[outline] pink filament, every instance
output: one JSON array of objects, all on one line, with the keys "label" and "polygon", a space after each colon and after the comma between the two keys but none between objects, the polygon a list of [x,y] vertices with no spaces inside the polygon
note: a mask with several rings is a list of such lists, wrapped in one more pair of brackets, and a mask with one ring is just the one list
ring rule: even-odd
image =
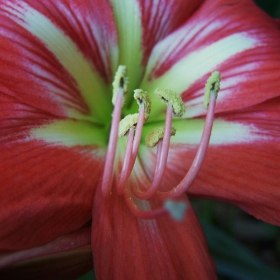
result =
[{"label": "pink filament", "polygon": [[128,135],[128,139],[126,145],[126,150],[123,165],[118,184],[117,188],[118,194],[124,193],[123,192],[124,186],[126,181],[129,176],[128,171],[129,173],[129,167],[131,164],[131,160],[133,145],[134,131],[134,127],[130,128]]},{"label": "pink filament", "polygon": [[118,135],[119,124],[121,115],[121,111],[123,102],[123,89],[121,88],[120,87],[116,97],[111,126],[109,140],[108,147],[105,160],[103,175],[101,188],[102,194],[107,197],[110,193],[112,185],[113,175],[113,171],[115,158],[116,150]]},{"label": "pink filament", "polygon": [[179,185],[174,188],[170,191],[166,192],[158,192],[156,197],[162,199],[170,198],[174,198],[179,196],[186,192],[186,191],[190,186],[193,182],[197,175],[201,167],[206,154],[207,149],[209,144],[214,118],[216,100],[216,96],[213,90],[211,93],[207,115],[203,132],[197,152],[191,166],[189,170],[183,179],[179,184]]},{"label": "pink filament", "polygon": [[127,205],[133,214],[137,217],[141,219],[154,219],[163,215],[165,215],[169,213],[167,209],[162,207],[153,210],[149,210],[145,211],[139,208],[135,202],[131,192],[131,188],[130,188],[129,184],[127,184],[125,194],[125,200]]},{"label": "pink filament", "polygon": [[169,148],[170,144],[170,140],[172,119],[172,105],[168,105],[166,113],[165,127],[163,140],[160,140],[158,144],[157,153],[156,165],[154,173],[154,177],[152,182],[150,186],[148,187],[147,191],[143,192],[138,191],[136,188],[133,188],[133,192],[134,192],[136,196],[142,199],[150,199],[157,191],[159,187],[163,177],[166,166],[168,155]]},{"label": "pink filament", "polygon": [[[167,192],[162,192],[158,191],[163,175],[166,165],[168,151],[170,142],[167,145],[167,142],[160,143],[157,152],[156,167],[155,169],[153,182],[146,192],[142,192],[134,187],[134,185],[132,189],[136,196],[142,199],[148,199],[154,196],[157,198],[162,199],[175,198],[183,194],[188,189],[195,179],[201,167],[206,154],[210,139],[214,118],[216,100],[216,96],[214,90],[211,93],[209,105],[204,128],[200,143],[195,157],[191,166],[188,172],[178,186]],[[168,135],[169,141],[170,139],[170,131]],[[164,135],[167,135],[166,130]],[[169,118],[167,113],[167,119]],[[170,129],[171,127],[171,121],[170,123]],[[167,120],[166,124],[167,127]]]},{"label": "pink filament", "polygon": [[134,132],[132,136],[131,133],[131,128],[130,130],[126,147],[126,149],[123,166],[120,176],[120,179],[118,185],[118,192],[121,193],[124,187],[126,181],[130,175],[134,166],[138,151],[141,139],[142,134],[142,130],[144,122],[145,114],[145,108],[143,103],[140,107],[139,115],[136,128],[136,131],[134,139],[133,138]]},{"label": "pink filament", "polygon": [[[174,198],[183,194],[190,186],[196,177],[202,165],[209,144],[214,118],[216,99],[215,93],[213,90],[211,93],[208,111],[203,132],[198,149],[192,164],[189,170],[181,182],[176,187],[169,191],[165,192],[158,191],[162,181],[167,162],[169,148],[170,144],[172,117],[172,105],[167,106],[164,134],[163,139],[159,141],[157,149],[157,155],[154,176],[152,182],[145,178],[136,184],[132,184],[127,180],[131,174],[137,155],[141,138],[145,115],[144,103],[140,107],[139,114],[135,135],[133,127],[129,131],[126,150],[122,169],[117,187],[117,193],[124,195],[127,204],[129,208],[136,217],[143,219],[153,219],[164,214],[169,213],[167,209],[162,207],[154,210],[145,211],[139,208],[134,200],[133,193],[140,199],[149,199],[153,197],[164,200],[170,198]],[[121,88],[117,95],[113,115],[109,141],[105,162],[102,183],[102,192],[104,196],[109,195],[112,185],[114,164],[116,151],[119,125],[123,100],[123,92]],[[136,189],[137,184],[140,188]]]}]

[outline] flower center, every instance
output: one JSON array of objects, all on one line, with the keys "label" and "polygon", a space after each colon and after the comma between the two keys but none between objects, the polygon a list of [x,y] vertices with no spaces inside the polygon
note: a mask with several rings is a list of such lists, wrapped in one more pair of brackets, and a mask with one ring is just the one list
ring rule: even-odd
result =
[{"label": "flower center", "polygon": [[[149,95],[145,91],[138,89],[134,91],[134,96],[139,106],[139,112],[134,114],[129,115],[120,121],[122,107],[124,102],[125,95],[127,92],[128,82],[125,66],[119,66],[113,84],[113,96],[112,100],[114,107],[110,134],[107,153],[106,155],[101,189],[104,197],[110,195],[112,186],[116,151],[118,136],[127,137],[126,150],[120,175],[117,180],[116,190],[118,195],[123,195],[129,208],[138,218],[151,219],[161,215],[169,213],[172,217],[179,220],[182,219],[186,207],[185,203],[174,201],[173,200],[185,193],[195,179],[202,165],[210,139],[214,118],[216,100],[220,84],[220,73],[216,71],[212,73],[205,86],[205,97],[204,104],[206,109],[208,109],[204,129],[198,149],[192,164],[188,172],[179,184],[168,191],[164,192],[160,190],[167,162],[171,136],[175,135],[176,131],[172,126],[172,115],[176,117],[182,117],[185,112],[185,106],[180,96],[176,93],[167,89],[156,89],[154,93],[167,105],[165,121],[164,127],[159,127],[152,130],[146,137],[145,142],[148,147],[152,147],[157,146],[156,161],[153,179],[149,180],[145,178],[136,184],[132,184],[129,180],[132,171],[136,160],[141,139],[144,122],[148,120],[151,109],[151,103]],[[161,208],[145,211],[138,206],[137,201],[147,201],[151,199],[157,199],[163,201]]]}]

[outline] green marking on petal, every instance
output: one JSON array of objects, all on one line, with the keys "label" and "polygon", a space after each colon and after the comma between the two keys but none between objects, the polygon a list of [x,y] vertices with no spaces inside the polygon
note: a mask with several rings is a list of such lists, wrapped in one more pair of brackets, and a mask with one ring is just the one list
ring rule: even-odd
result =
[{"label": "green marking on petal", "polygon": [[[212,132],[210,141],[210,145],[230,145],[246,143],[252,143],[256,141],[264,141],[266,138],[265,133],[254,126],[250,124],[242,124],[237,122],[233,122],[227,121],[220,119],[215,119]],[[171,138],[171,143],[176,144],[190,145],[198,145],[200,141],[205,121],[204,119],[191,119],[185,120],[181,119],[173,120],[173,125],[176,127],[177,131],[175,136]],[[151,128],[151,124],[150,127],[144,127],[146,134]]]},{"label": "green marking on petal", "polygon": [[118,33],[119,51],[120,55],[119,60],[119,64],[125,65],[127,66],[130,85],[131,89],[137,88],[138,83],[139,84],[142,73],[142,68],[141,64],[143,55],[143,51],[141,47],[142,43],[142,32],[141,13],[138,1],[134,0],[125,1],[125,2],[117,0],[110,0],[113,8],[115,20],[117,25]]},{"label": "green marking on petal", "polygon": [[[160,65],[169,57],[165,57],[166,51],[171,44],[172,47],[173,40],[178,40],[178,46],[180,43],[180,39],[185,37],[184,30],[179,32],[183,33],[174,35],[168,37],[156,45],[150,57],[143,80],[139,86],[149,92],[153,92],[157,88],[167,88],[181,94],[187,90],[194,83],[208,73],[216,69],[223,63],[229,59],[240,53],[253,48],[260,44],[257,38],[251,37],[246,33],[237,33],[221,39],[209,45],[195,51],[189,53],[178,61],[174,61],[170,69],[160,76],[155,78],[153,75],[154,68],[160,67]],[[150,116],[159,120],[162,116],[159,112],[163,111],[163,106],[155,102],[156,96],[151,96],[153,105],[153,109]],[[220,101],[227,98],[227,94],[220,97]],[[201,94],[201,103],[202,105],[205,97]],[[201,112],[201,113],[205,112],[203,106]]]},{"label": "green marking on petal", "polygon": [[[65,33],[52,23],[49,19],[27,4],[22,2],[19,9],[9,11],[16,17],[12,17],[16,22],[42,41],[46,46],[55,56],[63,66],[72,76],[76,82],[82,95],[90,109],[92,118],[95,120],[103,122],[105,120],[110,116],[111,107],[105,104],[109,104],[109,99],[111,91],[109,87],[105,84],[103,80],[95,70],[93,65],[85,58],[76,45]],[[109,91],[109,94],[103,94]],[[72,116],[71,111],[69,116]]]},{"label": "green marking on petal", "polygon": [[103,136],[105,136],[104,130],[90,122],[84,121],[77,121],[67,119],[69,120],[63,120],[55,121],[49,124],[43,125],[40,127],[31,130],[30,135],[30,140],[42,140],[53,145],[60,145],[69,147],[76,146],[90,146],[94,145],[106,147],[107,143],[107,139]]}]

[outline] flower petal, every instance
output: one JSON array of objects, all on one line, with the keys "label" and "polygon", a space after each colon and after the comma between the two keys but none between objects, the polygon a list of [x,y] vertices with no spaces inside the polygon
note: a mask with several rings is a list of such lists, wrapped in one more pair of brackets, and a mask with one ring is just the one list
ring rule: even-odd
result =
[{"label": "flower petal", "polygon": [[25,261],[23,262],[4,269],[0,271],[2,280],[21,280],[38,279],[47,280],[51,279],[56,280],[75,280],[82,276],[86,273],[92,269],[91,247],[90,245],[77,249],[73,250],[70,252],[66,252],[54,254],[46,257],[40,257],[36,259],[29,261]]},{"label": "flower petal", "polygon": [[117,0],[110,0],[113,8],[118,30],[119,44],[120,54],[119,63],[127,66],[129,75],[131,88],[138,88],[140,80],[143,74],[144,67],[146,66],[148,58],[155,44],[161,40],[184,22],[194,11],[200,4],[203,0],[195,1],[173,0],[169,1],[165,0],[156,1],[158,0],[135,0],[127,1],[125,5],[121,2]]},{"label": "flower petal", "polygon": [[76,146],[71,148],[51,145],[41,140],[1,144],[0,179],[1,183],[0,190],[1,194],[0,199],[0,249],[5,250],[20,250],[44,244],[59,236],[76,230],[90,220],[93,196],[100,175],[103,162],[98,149],[91,146],[80,147]]},{"label": "flower petal", "polygon": [[[105,75],[112,66],[108,64],[112,58],[103,56],[111,49],[117,48],[111,20],[91,32],[90,24],[106,15],[112,19],[111,9],[108,2],[101,11],[90,14],[86,11],[93,3],[85,0],[83,6],[73,1],[63,1],[58,5],[53,1],[0,1],[0,61],[2,65],[0,72],[1,79],[0,88],[0,181],[5,182],[0,185],[0,249],[5,250],[22,250],[47,243],[61,235],[74,231],[90,220],[93,196],[103,163],[105,139],[99,135],[105,135],[100,125],[93,122],[97,116],[90,116],[90,110],[85,101],[87,94],[98,95],[98,83],[88,84],[86,89],[81,88],[83,72],[75,71],[75,63],[79,62],[89,76],[84,77],[92,83],[95,78]],[[82,53],[80,48],[86,40],[89,45],[95,41],[97,45],[91,53]],[[103,43],[105,49],[102,55],[95,50]],[[101,113],[106,115],[106,108],[95,102],[95,106],[105,110]],[[90,59],[86,59],[87,55],[99,62],[94,66]],[[43,22],[46,33],[37,29]],[[106,44],[104,41],[109,34],[113,36]],[[87,26],[86,34],[79,32]],[[105,85],[106,79],[100,83]],[[70,13],[74,9],[76,13]]]},{"label": "flower petal", "polygon": [[[177,222],[166,216],[153,220],[142,220],[135,217],[128,208],[123,198],[114,194],[106,200],[98,190],[94,201],[93,216],[92,243],[95,271],[97,279],[216,279],[215,266],[208,252],[206,242],[202,230],[191,206],[189,206],[185,220],[181,222]],[[158,206],[158,203],[151,203],[152,207]],[[185,201],[189,204],[189,202],[185,197]]]},{"label": "flower petal", "polygon": [[[217,125],[214,124],[212,135],[206,157],[201,170],[193,184],[188,191],[189,194],[205,198],[223,200],[237,205],[257,218],[276,225],[280,225],[280,209],[279,202],[280,198],[279,177],[280,163],[279,159],[280,151],[280,146],[279,142],[280,134],[279,122],[280,116],[280,98],[278,97],[257,105],[231,113],[219,115],[217,119]],[[172,177],[173,183],[169,186],[176,186],[181,179],[186,173],[191,163],[195,153],[199,139],[197,130],[192,135],[192,130],[187,131],[172,138],[173,145],[171,150],[168,167],[169,171],[165,172],[167,177]]]},{"label": "flower petal", "polygon": [[[17,98],[33,107],[38,107],[58,116],[68,116],[76,118],[83,118],[90,115],[92,119],[104,120],[104,116],[110,116],[110,106],[100,106],[100,104],[109,104],[111,90],[106,84],[112,80],[112,69],[117,66],[117,36],[110,5],[106,2],[102,2],[102,10],[95,9],[96,1],[83,1],[83,5],[73,1],[65,1],[58,4],[53,1],[25,1],[11,0],[0,2],[0,17],[1,27],[0,31],[1,49],[0,61],[3,66],[0,71],[1,81],[0,90]],[[108,18],[102,25],[98,23],[104,18]],[[108,95],[103,93],[108,91]]]},{"label": "flower petal", "polygon": [[90,227],[84,227],[74,232],[60,237],[49,243],[39,247],[32,248],[27,250],[19,251],[0,251],[0,268],[2,269],[13,264],[24,261],[52,254],[59,253],[76,249],[89,245],[90,241]]},{"label": "flower petal", "polygon": [[[221,0],[214,3],[210,0],[205,2],[185,24],[156,45],[151,55],[145,76],[141,87],[151,92],[156,88],[170,88],[181,94],[187,106],[185,117],[204,115],[203,101],[204,85],[211,71],[220,70],[222,77],[221,88],[217,104],[217,112],[227,111],[253,105],[279,95],[280,80],[278,79],[280,68],[280,55],[279,51],[280,39],[280,33],[275,22],[260,10],[252,1],[240,0],[234,2]],[[156,117],[162,108],[159,104],[157,109],[153,108],[151,117]]]}]

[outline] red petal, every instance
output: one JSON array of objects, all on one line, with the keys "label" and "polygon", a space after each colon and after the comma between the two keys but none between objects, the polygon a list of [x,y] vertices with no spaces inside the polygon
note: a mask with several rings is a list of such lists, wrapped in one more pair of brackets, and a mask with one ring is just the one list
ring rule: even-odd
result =
[{"label": "red petal", "polygon": [[27,142],[9,143],[1,145],[0,178],[1,184],[0,190],[1,194],[0,199],[0,248],[3,250],[20,250],[41,245],[49,242],[59,236],[73,231],[79,228],[90,220],[93,196],[99,178],[102,165],[102,161],[98,155],[94,155],[94,147],[74,147],[70,148],[59,146],[52,146],[42,141],[34,141]]},{"label": "red petal", "polygon": [[[226,120],[225,128],[233,123],[245,125],[247,129],[247,134],[241,133],[239,141],[231,140],[228,134],[224,135],[221,129],[217,130],[214,124],[214,129],[211,138],[213,140],[220,138],[225,139],[229,138],[225,143],[216,143],[212,141],[208,149],[206,157],[201,170],[198,176],[188,192],[189,193],[196,196],[227,201],[239,206],[243,209],[257,218],[276,225],[280,225],[280,206],[279,202],[280,198],[279,177],[280,163],[279,159],[280,151],[280,129],[279,125],[280,113],[280,99],[279,97],[251,107],[234,112],[220,115],[217,120],[221,119]],[[175,144],[171,153],[175,157],[171,156],[168,175],[173,178],[172,186],[175,186],[186,172],[193,158],[197,146],[190,145],[186,144],[178,145]]]},{"label": "red petal", "polygon": [[12,266],[8,268],[3,269],[3,271],[0,271],[2,280],[11,280],[9,279],[18,280],[24,280],[37,279],[50,280],[48,279],[57,280],[75,280],[83,275],[92,269],[92,265],[91,250],[90,245],[87,246],[70,251],[72,252],[59,253],[55,254],[45,257],[38,258],[30,261],[26,261]]},{"label": "red petal", "polygon": [[[36,15],[40,18],[36,24],[40,25],[40,20],[49,18],[48,27],[55,26],[69,45],[76,44],[78,57],[82,59],[83,65],[91,66],[85,57],[90,56],[95,60],[100,75],[109,75],[108,57],[104,56],[116,40],[116,33],[112,27],[113,17],[110,6],[106,1],[101,12],[92,7],[95,2],[83,1],[84,5],[71,1],[63,1],[59,5],[54,1],[0,1],[0,62],[2,66],[0,70],[0,148],[1,152],[0,165],[0,248],[6,250],[19,250],[41,245],[49,242],[59,236],[73,231],[84,225],[91,217],[92,200],[102,164],[102,152],[96,143],[80,144],[67,146],[63,143],[32,137],[32,130],[38,129],[58,121],[66,121],[64,117],[71,116],[77,119],[85,119],[89,113],[89,108],[82,96],[78,83],[55,54],[56,50],[52,49],[31,30],[35,23],[26,16]],[[90,23],[94,24],[104,16],[109,20],[103,25],[98,24],[96,30],[90,32]],[[105,49],[103,55],[96,51],[101,43]],[[90,53],[86,52],[88,45],[96,43]],[[94,124],[91,124],[94,138],[99,138],[98,133],[94,134]],[[80,54],[80,46],[84,44],[84,54]],[[96,101],[97,105],[104,114],[105,109]],[[94,10],[90,15],[87,9],[90,7]],[[47,29],[41,34],[50,35]],[[54,41],[59,45],[61,37]],[[82,28],[86,28],[85,33],[80,32]],[[91,94],[96,89],[94,84]],[[67,140],[69,135],[63,135]]]},{"label": "red petal", "polygon": [[[238,0],[233,2],[221,0],[214,3],[210,0],[204,3],[185,24],[156,45],[149,62],[147,72],[141,87],[152,91],[157,87],[171,88],[181,94],[188,108],[185,116],[189,117],[193,116],[204,115],[203,101],[204,85],[210,73],[215,70],[220,70],[222,78],[221,87],[217,104],[217,112],[227,111],[253,105],[279,95],[280,82],[279,78],[280,64],[280,54],[279,50],[280,40],[280,33],[274,21],[265,14],[251,1]],[[154,116],[158,113],[153,111]]]},{"label": "red petal", "polygon": [[49,243],[42,246],[33,248],[27,250],[12,252],[6,251],[0,251],[0,268],[2,269],[13,264],[28,260],[57,253],[65,252],[80,248],[90,244],[90,227],[84,227],[74,232],[60,237]]},{"label": "red petal", "polygon": [[[54,1],[0,1],[0,40],[1,44],[0,61],[1,65],[0,74],[1,80],[0,91],[31,107],[39,109],[55,116],[63,117],[67,116],[78,118],[82,115],[101,116],[109,112],[104,108],[101,113],[96,104],[110,100],[110,90],[106,91],[109,96],[104,95],[105,83],[112,80],[112,68],[116,66],[116,60],[117,36],[111,8],[108,2],[83,1],[83,5],[76,1],[63,1],[59,5]],[[100,9],[95,9],[98,2]]]},{"label": "red petal", "polygon": [[139,3],[141,11],[141,17],[143,29],[142,39],[142,43],[144,50],[143,65],[146,65],[148,59],[153,48],[156,44],[158,42],[172,32],[187,20],[195,10],[203,1],[201,0],[195,1],[173,0],[170,1],[166,0],[157,1],[153,0],[145,1],[147,0],[137,0]]},{"label": "red petal", "polygon": [[[113,13],[110,5],[108,1],[92,0],[85,0],[81,1],[73,0],[62,1],[58,4],[56,0],[43,1],[25,0],[31,7],[43,14],[48,18],[68,36],[74,41],[85,56],[87,60],[90,60],[104,79],[110,83],[114,74],[112,71],[112,61],[114,52],[112,48],[117,46],[117,36]],[[18,5],[23,1],[13,0]]]},{"label": "red petal", "polygon": [[[216,279],[215,266],[207,250],[207,245],[201,228],[191,206],[188,209],[186,217],[184,221],[179,223],[166,216],[153,220],[145,220],[137,219],[129,210],[123,198],[118,196],[114,193],[106,200],[98,190],[95,198],[93,212],[92,241],[93,254],[95,270],[97,279],[210,279]],[[151,203],[156,207],[157,203]],[[185,198],[186,202],[189,204],[188,200]]]}]

